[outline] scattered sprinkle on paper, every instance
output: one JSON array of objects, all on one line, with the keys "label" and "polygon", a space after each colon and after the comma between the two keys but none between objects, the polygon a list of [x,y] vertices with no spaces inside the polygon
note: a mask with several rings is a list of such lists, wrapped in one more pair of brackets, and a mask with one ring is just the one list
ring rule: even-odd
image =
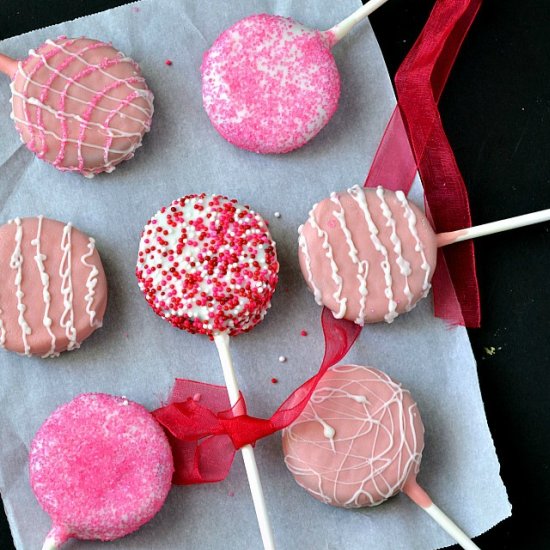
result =
[{"label": "scattered sprinkle on paper", "polygon": [[272,379],[271,377],[271,382],[272,384],[276,384],[278,383],[278,379],[274,377]]},{"label": "scattered sprinkle on paper", "polygon": [[308,336],[308,332],[306,330],[302,330],[300,333],[301,336],[304,337]]},{"label": "scattered sprinkle on paper", "polygon": [[286,356],[281,355],[280,357],[279,355],[278,361],[281,363],[283,363],[287,361],[287,360]]},{"label": "scattered sprinkle on paper", "polygon": [[167,66],[172,66],[173,62],[169,59],[167,59],[166,58],[165,63]]},{"label": "scattered sprinkle on paper", "polygon": [[275,213],[273,214],[275,218],[281,218],[281,216],[280,212],[276,211],[277,212],[273,212]]}]

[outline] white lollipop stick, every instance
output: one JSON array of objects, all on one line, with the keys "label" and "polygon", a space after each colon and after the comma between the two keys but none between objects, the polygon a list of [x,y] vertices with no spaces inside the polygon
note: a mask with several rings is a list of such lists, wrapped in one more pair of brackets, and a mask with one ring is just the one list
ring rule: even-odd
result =
[{"label": "white lollipop stick", "polygon": [[325,32],[331,35],[333,45],[339,42],[342,38],[348,34],[355,25],[367,17],[384,4],[388,0],[371,0],[368,2],[345,19]]},{"label": "white lollipop stick", "polygon": [[543,222],[550,220],[550,209],[539,211],[502,220],[460,230],[442,233],[437,235],[437,246],[440,247],[465,240],[518,228]]},{"label": "white lollipop stick", "polygon": [[[272,528],[269,519],[258,469],[255,459],[253,447],[250,445],[245,445],[241,449],[247,475],[264,547],[265,550],[275,550]],[[236,404],[240,397],[238,385],[229,348],[230,340],[228,335],[224,333],[214,335],[214,339],[219,355],[228,392],[229,399],[232,406]]]},{"label": "white lollipop stick", "polygon": [[415,479],[409,479],[403,488],[403,492],[429,515],[433,518],[438,525],[444,530],[465,550],[481,550],[439,507],[434,504],[429,496],[418,484]]},{"label": "white lollipop stick", "polygon": [[45,540],[43,545],[42,550],[57,550],[59,547],[53,537],[48,536]]},{"label": "white lollipop stick", "polygon": [[0,53],[0,72],[4,73],[12,79],[17,70],[17,66],[18,62],[15,60],[5,55]]}]

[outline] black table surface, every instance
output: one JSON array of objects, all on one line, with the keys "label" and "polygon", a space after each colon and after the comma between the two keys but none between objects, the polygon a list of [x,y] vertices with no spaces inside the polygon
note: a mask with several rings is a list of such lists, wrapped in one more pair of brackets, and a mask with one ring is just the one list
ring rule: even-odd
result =
[{"label": "black table surface", "polygon": [[[481,388],[489,424],[501,464],[501,473],[513,506],[513,516],[474,540],[482,549],[550,549],[550,339],[550,224],[546,223],[477,240],[475,244],[482,311],[482,328],[468,331],[477,362]],[[441,101],[440,109],[445,128],[468,188],[474,225],[550,207],[550,2],[546,0],[485,0],[460,53]],[[108,0],[2,0],[0,12],[0,39],[120,5],[127,2]],[[392,0],[370,17],[389,69],[393,75],[426,21],[434,0]],[[0,549],[14,549],[7,521],[0,512]]]}]

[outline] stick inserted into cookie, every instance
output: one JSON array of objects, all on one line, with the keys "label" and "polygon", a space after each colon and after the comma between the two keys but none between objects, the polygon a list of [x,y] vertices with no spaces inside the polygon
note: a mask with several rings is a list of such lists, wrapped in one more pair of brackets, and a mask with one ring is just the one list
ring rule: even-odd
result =
[{"label": "stick inserted into cookie", "polygon": [[[250,330],[264,318],[278,279],[278,267],[275,244],[262,217],[251,209],[223,196],[202,194],[183,197],[157,212],[145,226],[140,244],[136,272],[140,287],[147,301],[156,313],[176,327],[194,334],[205,334],[216,343],[231,404],[235,406],[240,396],[229,348],[230,338]],[[274,541],[253,449],[249,444],[242,451],[264,547],[274,549]],[[236,409],[235,414],[245,413]]]}]

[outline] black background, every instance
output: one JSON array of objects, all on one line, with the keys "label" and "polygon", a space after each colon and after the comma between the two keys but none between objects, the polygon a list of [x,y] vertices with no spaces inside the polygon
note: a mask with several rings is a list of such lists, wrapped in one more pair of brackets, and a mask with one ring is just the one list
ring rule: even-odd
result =
[{"label": "black background", "polygon": [[[550,336],[549,332],[550,304],[550,223],[527,228],[480,239],[475,243],[482,309],[482,328],[469,331],[475,355],[488,419],[502,467],[501,474],[508,489],[514,515],[475,540],[482,549],[550,549]],[[550,207],[550,2],[546,0],[485,0],[452,72],[440,105],[443,122],[468,188],[474,225]],[[0,39],[126,3],[110,0],[2,0],[0,11]],[[424,25],[434,0],[392,0],[370,17],[392,76]],[[0,516],[0,549],[14,549],[6,519]],[[491,347],[497,349],[493,356],[484,350]],[[366,542],[365,547],[377,546]]]}]

